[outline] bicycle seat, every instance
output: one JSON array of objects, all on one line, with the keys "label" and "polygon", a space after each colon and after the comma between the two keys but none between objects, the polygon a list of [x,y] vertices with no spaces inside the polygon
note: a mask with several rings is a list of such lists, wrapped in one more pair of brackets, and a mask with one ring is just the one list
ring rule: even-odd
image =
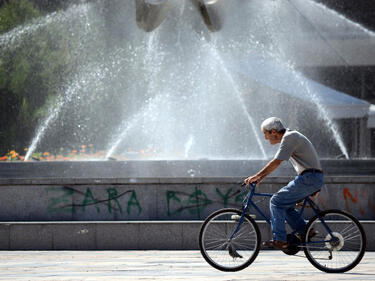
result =
[{"label": "bicycle seat", "polygon": [[302,204],[305,199],[305,198],[309,197],[313,197],[317,195],[321,190],[320,189],[318,190],[302,199],[301,200],[296,202],[297,207],[298,206],[302,206],[304,204]]}]

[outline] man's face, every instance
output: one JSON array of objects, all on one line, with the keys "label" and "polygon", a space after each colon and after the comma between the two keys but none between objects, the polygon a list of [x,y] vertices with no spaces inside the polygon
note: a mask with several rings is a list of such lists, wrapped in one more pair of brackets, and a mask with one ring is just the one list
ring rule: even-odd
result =
[{"label": "man's face", "polygon": [[265,139],[269,141],[271,145],[276,145],[274,144],[280,143],[281,139],[279,135],[280,134],[275,131],[277,130],[266,131],[268,130],[263,129],[263,131]]}]

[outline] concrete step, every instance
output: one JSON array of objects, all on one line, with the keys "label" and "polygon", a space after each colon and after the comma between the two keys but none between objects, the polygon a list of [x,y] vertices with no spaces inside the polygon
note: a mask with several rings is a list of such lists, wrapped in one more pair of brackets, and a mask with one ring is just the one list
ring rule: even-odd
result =
[{"label": "concrete step", "polygon": [[[192,250],[199,249],[198,240],[198,236],[202,221],[67,221],[63,222],[0,222],[0,250]],[[375,237],[371,234],[375,233],[375,221],[365,220],[361,222],[367,235],[367,250],[371,251],[375,251]],[[261,231],[262,241],[271,239],[271,234],[270,229],[265,221],[257,221],[259,227]]]}]

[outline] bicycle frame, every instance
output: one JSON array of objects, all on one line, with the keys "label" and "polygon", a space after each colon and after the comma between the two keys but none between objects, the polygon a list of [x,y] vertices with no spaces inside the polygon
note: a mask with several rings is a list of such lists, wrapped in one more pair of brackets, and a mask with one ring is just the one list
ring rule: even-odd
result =
[{"label": "bicycle frame", "polygon": [[[302,257],[296,254],[302,250],[310,263],[319,270],[329,273],[341,273],[352,269],[360,262],[364,255],[366,247],[366,237],[365,232],[359,221],[352,215],[342,210],[334,209],[320,210],[313,200],[310,194],[297,203],[298,209],[293,213],[293,218],[300,216],[299,220],[303,219],[305,208],[312,208],[312,214],[303,230],[299,233],[294,229],[286,234],[287,246],[281,249],[284,254]],[[259,215],[270,225],[272,221],[266,211],[261,211],[259,203],[272,197],[271,193],[256,192],[256,187],[253,183],[249,188],[240,193],[244,196],[242,209],[230,208],[225,208],[215,211],[206,218],[201,227],[199,234],[199,245],[202,256],[210,265],[219,270],[231,272],[242,270],[251,264],[257,257],[261,249],[262,241],[262,233],[257,221],[248,213],[249,208],[253,207]],[[254,196],[263,198],[254,200]]]},{"label": "bicycle frame", "polygon": [[[239,230],[244,219],[244,217],[248,210],[249,206],[253,207],[264,220],[269,224],[271,224],[270,220],[260,209],[252,200],[254,196],[268,197],[272,197],[274,195],[271,193],[260,193],[255,191],[256,184],[251,183],[249,192],[247,198],[245,198],[244,203],[243,210],[238,224],[236,228],[230,236],[229,241],[234,237]],[[312,209],[315,214],[319,216],[319,219],[326,230],[327,230],[331,237],[333,237],[332,232],[328,226],[325,222],[319,215],[320,211],[318,207],[308,196],[304,198],[302,206],[299,212],[299,217],[302,217],[304,211],[307,205],[308,204]],[[337,240],[337,238],[331,238],[331,239],[323,242],[329,242]],[[321,243],[322,241],[316,242],[309,242],[309,244],[317,243]],[[296,230],[293,230],[292,235],[296,234]],[[307,243],[303,243],[304,246]]]}]

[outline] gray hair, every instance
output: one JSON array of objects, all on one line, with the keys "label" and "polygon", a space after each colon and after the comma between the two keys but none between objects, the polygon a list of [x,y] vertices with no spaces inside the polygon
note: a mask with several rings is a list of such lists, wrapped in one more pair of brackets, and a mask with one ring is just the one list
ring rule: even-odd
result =
[{"label": "gray hair", "polygon": [[267,131],[272,131],[272,129],[274,129],[278,132],[280,132],[286,129],[283,124],[281,119],[276,117],[270,117],[263,121],[261,125],[261,129],[263,130],[263,129]]}]

